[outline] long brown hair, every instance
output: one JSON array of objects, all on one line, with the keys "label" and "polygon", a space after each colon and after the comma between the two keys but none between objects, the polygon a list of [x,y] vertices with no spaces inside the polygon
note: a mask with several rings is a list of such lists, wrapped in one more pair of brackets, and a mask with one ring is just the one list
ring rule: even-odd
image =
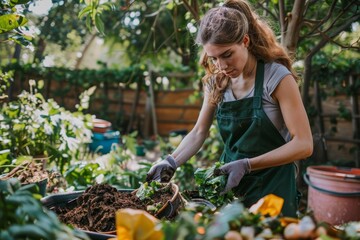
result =
[{"label": "long brown hair", "polygon": [[[259,16],[252,10],[250,4],[244,0],[227,0],[222,6],[216,7],[209,10],[201,20],[198,32],[196,39],[196,43],[200,45],[211,44],[225,44],[240,43],[247,33],[250,39],[250,43],[248,47],[249,52],[258,60],[262,60],[265,62],[276,62],[281,64],[291,71],[294,77],[297,78],[295,73],[292,68],[292,62],[289,56],[285,50],[277,41],[273,31],[265,21],[261,20]],[[205,52],[203,52],[199,63],[205,68],[206,73],[202,80],[204,84],[210,92],[210,102],[215,104],[220,102],[224,92],[230,81],[230,78],[219,72],[216,68],[214,64],[210,62]]]}]

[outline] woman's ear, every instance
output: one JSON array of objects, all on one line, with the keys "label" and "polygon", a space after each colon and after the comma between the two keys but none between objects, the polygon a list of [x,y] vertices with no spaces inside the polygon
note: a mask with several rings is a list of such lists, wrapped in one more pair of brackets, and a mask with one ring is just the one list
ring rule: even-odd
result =
[{"label": "woman's ear", "polygon": [[248,46],[249,48],[250,40],[249,35],[247,34],[246,33],[243,39],[244,46],[247,48]]}]

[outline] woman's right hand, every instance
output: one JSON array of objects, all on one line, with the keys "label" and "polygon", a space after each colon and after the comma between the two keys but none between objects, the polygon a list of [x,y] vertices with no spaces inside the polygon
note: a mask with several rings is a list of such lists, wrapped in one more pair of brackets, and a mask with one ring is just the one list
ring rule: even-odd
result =
[{"label": "woman's right hand", "polygon": [[168,155],[165,159],[158,163],[152,166],[147,174],[146,181],[149,182],[153,181],[168,182],[170,181],[176,171],[177,165],[174,158],[170,155]]}]

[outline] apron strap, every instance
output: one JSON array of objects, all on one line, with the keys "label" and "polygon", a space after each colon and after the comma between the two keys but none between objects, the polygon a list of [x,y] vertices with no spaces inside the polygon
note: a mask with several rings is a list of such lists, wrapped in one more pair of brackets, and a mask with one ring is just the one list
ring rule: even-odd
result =
[{"label": "apron strap", "polygon": [[260,60],[260,61],[257,62],[256,76],[255,81],[255,88],[253,100],[253,108],[256,109],[261,109],[262,107],[262,98],[263,90],[264,72],[264,62]]}]

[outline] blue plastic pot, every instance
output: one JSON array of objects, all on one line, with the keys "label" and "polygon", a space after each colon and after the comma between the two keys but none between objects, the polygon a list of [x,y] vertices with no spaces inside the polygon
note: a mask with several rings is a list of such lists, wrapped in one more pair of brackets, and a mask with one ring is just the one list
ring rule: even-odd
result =
[{"label": "blue plastic pot", "polygon": [[110,152],[113,144],[118,144],[120,140],[120,132],[118,131],[108,131],[104,133],[93,133],[92,141],[93,142],[89,144],[89,147],[90,151],[94,152],[98,152],[104,154],[106,154]]}]

